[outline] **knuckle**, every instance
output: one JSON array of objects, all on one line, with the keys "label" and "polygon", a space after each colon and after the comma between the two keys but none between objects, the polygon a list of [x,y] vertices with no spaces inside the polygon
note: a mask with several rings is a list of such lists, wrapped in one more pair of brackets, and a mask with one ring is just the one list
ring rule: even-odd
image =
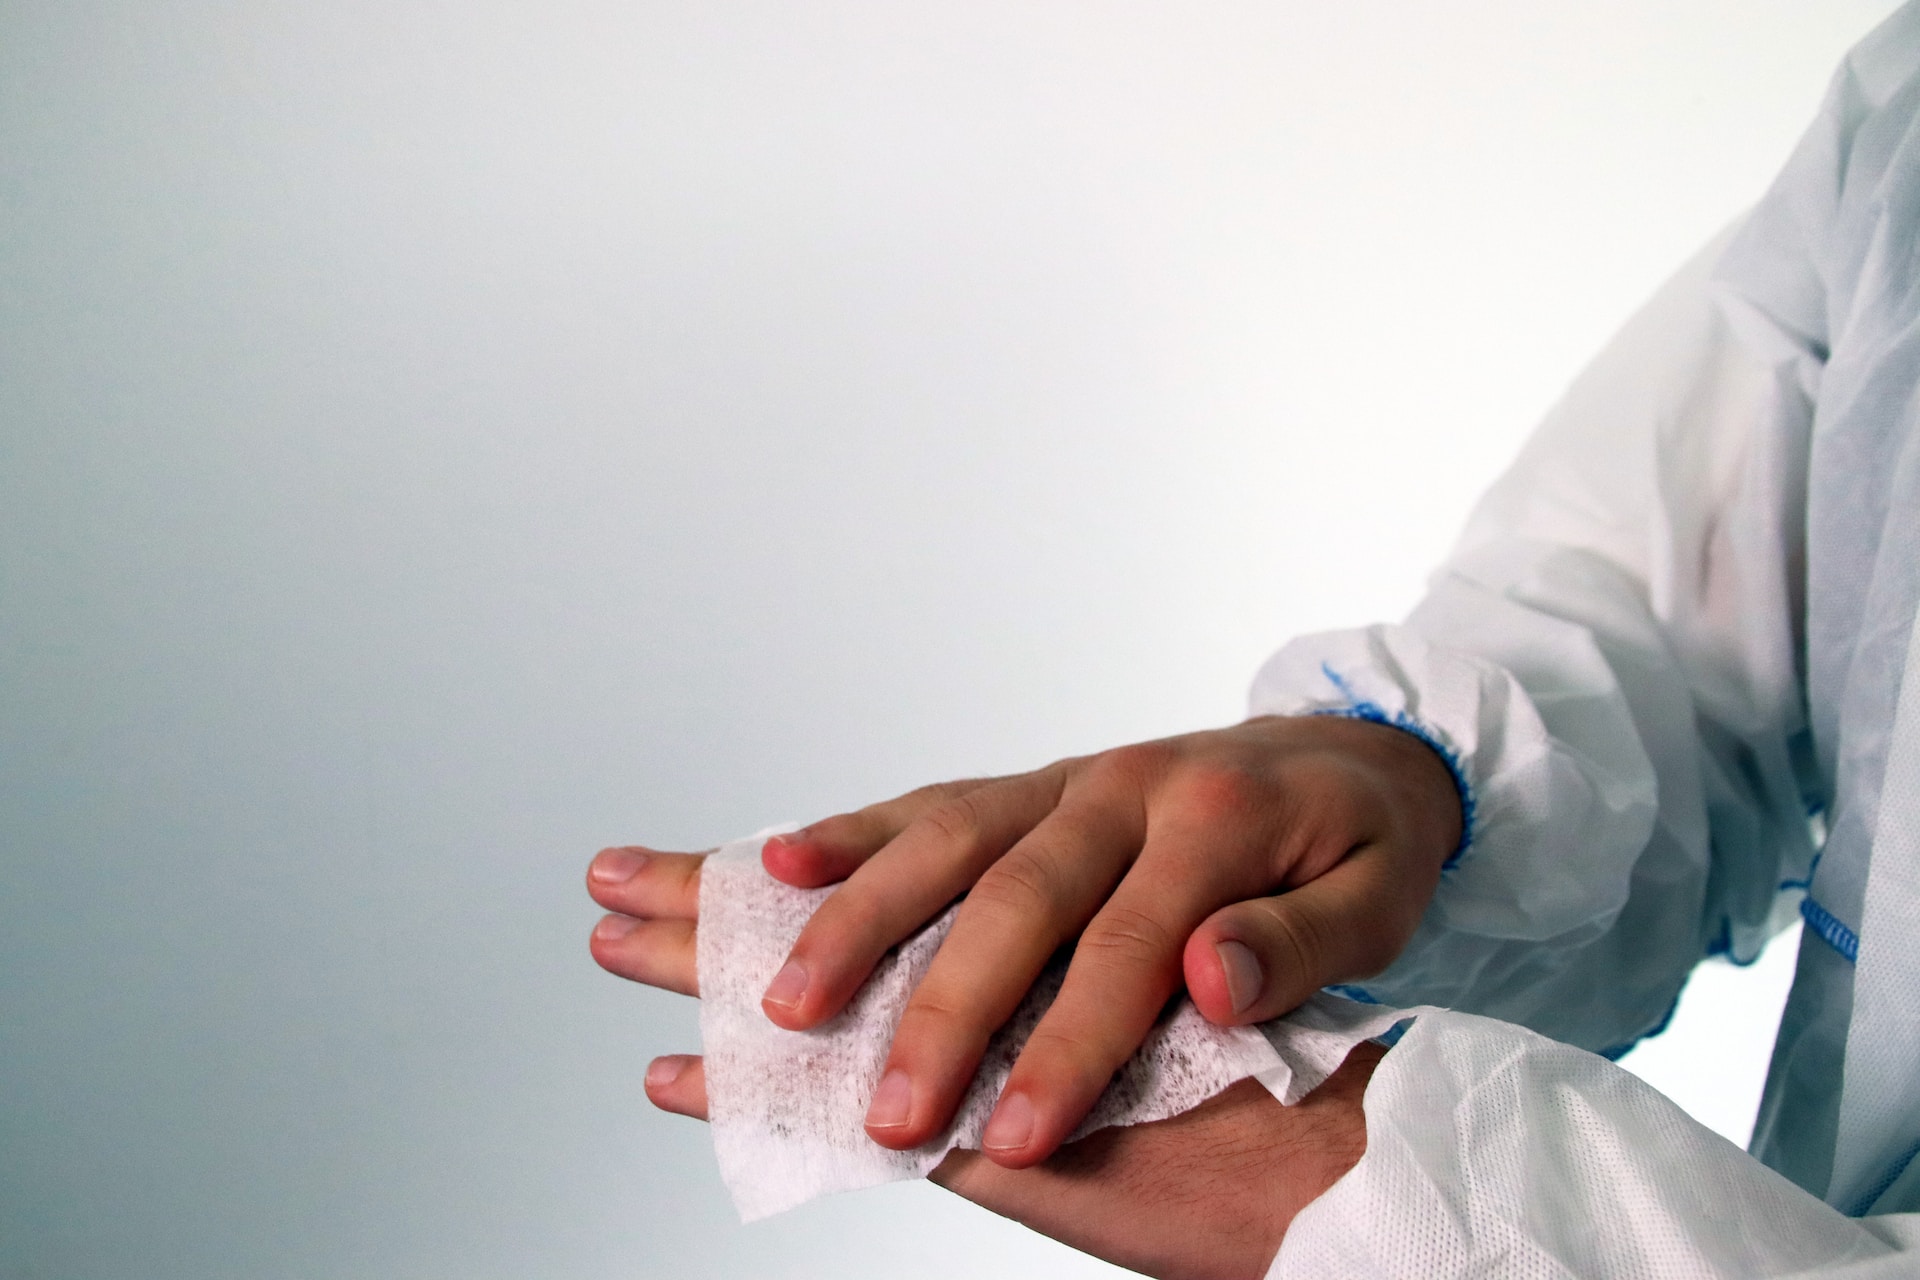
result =
[{"label": "knuckle", "polygon": [[1032,863],[1030,875],[1046,877],[1048,884],[1063,883],[1068,870],[1102,858],[1102,832],[1086,815],[1068,810],[1059,810],[1050,815],[1046,823],[1025,835],[1000,860],[1021,868]]},{"label": "knuckle", "polygon": [[795,835],[803,835],[810,841],[830,847],[856,844],[877,824],[871,810],[862,810],[857,812],[836,814],[808,824]]},{"label": "knuckle", "polygon": [[984,824],[979,802],[971,793],[951,796],[935,805],[918,819],[917,823],[943,843],[969,849],[976,847],[982,840]]},{"label": "knuckle", "polygon": [[875,806],[873,812],[887,811],[908,820],[924,814],[930,809],[955,799],[963,797],[990,783],[991,779],[970,778],[926,785],[915,789],[883,805]]},{"label": "knuckle", "polygon": [[1088,1081],[1104,1081],[1105,1076],[1111,1073],[1112,1066],[1104,1063],[1103,1047],[1086,1034],[1060,1027],[1043,1025],[1035,1030],[1023,1048],[1022,1058],[1026,1074],[1038,1073],[1056,1077],[1063,1075],[1070,1077],[1077,1085],[1084,1078]]},{"label": "knuckle", "polygon": [[800,932],[791,949],[792,956],[805,962],[816,981],[833,985],[844,971],[869,962],[895,940],[886,938],[876,904],[866,897],[843,888],[826,899]]},{"label": "knuckle", "polygon": [[1109,903],[1086,929],[1076,954],[1086,954],[1100,964],[1130,969],[1161,966],[1178,954],[1181,940],[1165,921],[1149,912],[1122,904]]},{"label": "knuckle", "polygon": [[1031,852],[1016,848],[996,862],[978,881],[969,895],[969,901],[978,900],[986,909],[996,914],[1051,917],[1061,909],[1063,894],[1057,874],[1045,859]]},{"label": "knuckle", "polygon": [[859,885],[847,884],[838,889],[825,900],[802,931],[802,938],[808,945],[809,959],[817,955],[823,958],[865,948],[880,938],[880,945],[886,945],[891,939],[882,939],[882,904]]},{"label": "knuckle", "polygon": [[983,1012],[961,992],[948,990],[944,985],[924,983],[914,994],[902,1016],[895,1038],[896,1049],[908,1052],[931,1045],[934,1056],[946,1057],[963,1048],[982,1046],[993,1030]]},{"label": "knuckle", "polygon": [[1274,972],[1281,974],[1292,973],[1313,982],[1317,979],[1328,947],[1323,932],[1313,917],[1294,910],[1277,910],[1272,913],[1268,940],[1273,949]]},{"label": "knuckle", "polygon": [[670,864],[670,874],[673,878],[674,887],[683,893],[696,892],[703,870],[704,856],[693,856]]}]

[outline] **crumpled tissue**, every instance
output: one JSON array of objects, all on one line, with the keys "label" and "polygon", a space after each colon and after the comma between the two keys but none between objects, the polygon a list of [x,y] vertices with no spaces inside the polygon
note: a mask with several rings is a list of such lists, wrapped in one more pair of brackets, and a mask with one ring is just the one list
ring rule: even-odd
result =
[{"label": "crumpled tissue", "polygon": [[[904,1007],[955,919],[956,904],[886,955],[843,1013],[809,1032],[786,1031],[767,1020],[759,1001],[806,921],[833,889],[800,890],[773,880],[760,863],[763,833],[725,845],[707,858],[701,875],[696,960],[701,992],[700,1024],[712,1134],[721,1173],[743,1222],[757,1220],[829,1193],[925,1176],[955,1147],[978,1149],[980,1136],[1019,1051],[1060,988],[1066,965],[1059,961],[1043,972],[1014,1016],[996,1033],[949,1129],[926,1144],[903,1152],[883,1148],[867,1137],[862,1124]],[[1111,1083],[1073,1138],[1110,1126],[1160,1120],[1187,1111],[1244,1077],[1255,1076],[1281,1101],[1291,1106],[1338,1068],[1352,1046],[1426,1010],[1364,1005],[1322,993],[1282,1019],[1252,1027],[1220,1027],[1206,1021],[1184,997],[1173,1006]]]}]

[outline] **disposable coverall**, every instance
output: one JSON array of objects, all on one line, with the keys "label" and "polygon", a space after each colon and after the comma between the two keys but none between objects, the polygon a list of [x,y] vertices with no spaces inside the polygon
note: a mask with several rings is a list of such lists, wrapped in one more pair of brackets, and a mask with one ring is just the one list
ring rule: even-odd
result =
[{"label": "disposable coverall", "polygon": [[[1422,1016],[1383,1062],[1366,1097],[1368,1149],[1357,1168],[1295,1220],[1273,1276],[1920,1276],[1920,791],[1920,146],[1920,3],[1908,3],[1847,56],[1815,124],[1763,201],[1668,284],[1585,373],[1477,510],[1454,553],[1405,624],[1302,638],[1271,658],[1254,684],[1256,713],[1338,712],[1395,722],[1428,738],[1454,766],[1471,828],[1408,952],[1354,994],[1391,1004],[1437,1003],[1457,1011]],[[1749,1156],[1607,1061],[1663,1022],[1690,968],[1707,953],[1748,960],[1797,909],[1807,925]]]}]

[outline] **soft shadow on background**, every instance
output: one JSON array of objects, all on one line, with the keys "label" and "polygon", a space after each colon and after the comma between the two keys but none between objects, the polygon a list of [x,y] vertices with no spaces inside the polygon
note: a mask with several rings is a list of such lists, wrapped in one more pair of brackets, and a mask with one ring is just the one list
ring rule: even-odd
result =
[{"label": "soft shadow on background", "polygon": [[[656,3],[39,3],[0,6],[0,1277],[48,1279],[1098,1275],[1108,1270],[921,1185],[838,1198],[746,1230],[735,1225],[699,1126],[649,1111],[638,1084],[648,1056],[696,1046],[692,1004],[606,977],[586,957],[585,859],[613,841],[690,847],[949,778],[1234,719],[1257,661],[1291,633],[1400,615],[1479,490],[1584,359],[1671,267],[1757,195],[1810,115],[1834,61],[1889,3],[1050,4]],[[1769,1040],[1764,991],[1743,1028],[1670,1032],[1678,1083]]]}]

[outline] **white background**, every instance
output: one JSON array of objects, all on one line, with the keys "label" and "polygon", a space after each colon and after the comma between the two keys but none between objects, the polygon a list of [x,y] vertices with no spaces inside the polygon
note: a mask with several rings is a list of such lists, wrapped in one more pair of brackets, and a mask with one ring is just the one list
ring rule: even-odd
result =
[{"label": "white background", "polygon": [[[649,1112],[637,1084],[651,1054],[695,1047],[691,1005],[607,978],[586,957],[585,860],[612,841],[691,847],[949,777],[1234,719],[1257,661],[1290,633],[1402,614],[1473,498],[1584,359],[1669,269],[1759,193],[1805,122],[1836,59],[1886,2],[1009,4],[189,0],[171,5],[0,2],[0,1277],[1092,1276],[1103,1269],[921,1185],[839,1198],[747,1230],[734,1225],[698,1125]],[[1693,1001],[1646,1069],[1729,1129],[1745,1126],[1782,980],[1720,970],[1737,996]]]}]

